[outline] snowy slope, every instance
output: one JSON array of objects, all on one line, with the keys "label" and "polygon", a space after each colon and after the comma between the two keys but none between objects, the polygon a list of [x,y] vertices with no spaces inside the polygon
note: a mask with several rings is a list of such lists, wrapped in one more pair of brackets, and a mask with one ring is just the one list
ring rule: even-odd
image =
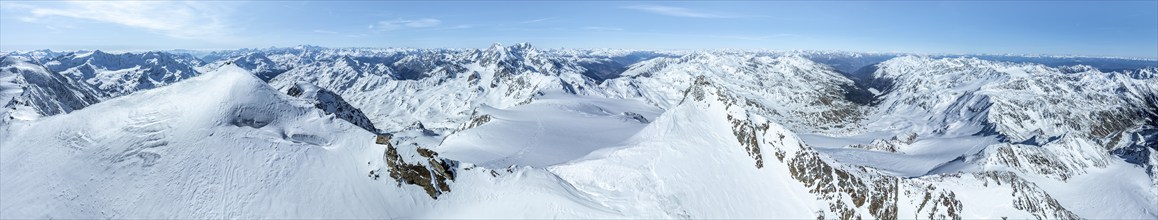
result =
[{"label": "snowy slope", "polygon": [[[826,205],[799,182],[793,179],[786,164],[775,162],[772,152],[756,151],[766,162],[753,162],[752,153],[738,142],[733,130],[729,110],[725,104],[716,100],[717,94],[709,94],[700,101],[691,100],[674,106],[622,145],[600,150],[574,162],[548,168],[603,204],[628,215],[640,218],[814,218]],[[780,145],[794,147],[799,144],[790,137]],[[772,124],[769,133],[782,132],[791,135],[778,126]]]},{"label": "snowy slope", "polygon": [[339,123],[306,105],[288,103],[287,98],[236,68],[224,68],[207,76],[172,86],[107,101],[76,112],[25,124],[15,124],[9,132],[16,135],[3,139],[2,168],[5,175],[1,191],[4,195],[0,208],[5,218],[168,218],[181,216],[203,218],[314,217],[342,218],[391,215],[391,209],[350,209],[349,203],[377,204],[383,207],[392,207],[391,195],[362,174],[368,169],[357,162],[370,161],[383,150],[371,144],[372,135],[348,124]]},{"label": "snowy slope", "polygon": [[606,147],[618,145],[638,132],[663,111],[641,102],[576,96],[561,94],[553,94],[543,97],[538,97],[529,104],[517,106],[508,109],[480,108],[475,117],[489,118],[484,123],[446,137],[436,149],[444,156],[486,167],[497,168],[504,168],[516,165],[521,166],[543,167],[567,162],[584,156],[592,152]]},{"label": "snowy slope", "polygon": [[[434,169],[417,148],[374,143],[374,135],[342,120],[327,115],[306,102],[281,94],[239,67],[223,67],[214,72],[169,86],[106,101],[72,113],[12,125],[6,129],[0,150],[0,171],[5,174],[0,184],[0,217],[7,218],[358,218],[523,216],[532,218],[559,217],[608,217],[614,215],[583,199],[569,186],[542,170],[504,170],[499,174],[479,168],[469,172],[455,168],[454,193],[434,201],[419,185],[389,178],[374,178],[374,170],[390,169],[389,163],[407,164],[424,169]],[[399,156],[390,158],[390,151]]]},{"label": "snowy slope", "polygon": [[[1158,96],[1157,68],[1111,70],[1095,67],[1146,63],[1138,60],[1093,59],[1103,64],[1060,66],[1072,58],[997,56],[977,58],[907,56],[903,54],[806,51],[726,50],[682,51],[537,49],[528,44],[496,45],[483,49],[325,48],[312,46],[218,51],[200,59],[163,53],[82,53],[30,52],[5,61],[0,89],[4,99],[32,97],[46,104],[8,106],[27,113],[43,105],[59,111],[36,120],[13,120],[0,125],[0,218],[795,218],[948,218],[1141,219],[1158,217]],[[46,60],[46,69],[27,57]],[[1002,60],[1030,60],[1044,63],[1007,62]]]}]

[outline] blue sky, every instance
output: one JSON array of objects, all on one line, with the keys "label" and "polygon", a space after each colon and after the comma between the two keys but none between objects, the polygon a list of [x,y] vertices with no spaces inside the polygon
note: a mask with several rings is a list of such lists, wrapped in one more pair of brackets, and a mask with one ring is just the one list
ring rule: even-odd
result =
[{"label": "blue sky", "polygon": [[178,49],[232,49],[246,47],[291,46],[305,44],[332,47],[439,47],[472,48],[486,47],[495,42],[505,43],[527,42],[542,48],[628,48],[651,49],[752,48],[934,53],[1000,53],[1110,56],[1158,58],[1158,1],[958,1],[936,2],[906,1],[875,2],[869,1],[796,1],[678,2],[573,1],[551,2],[513,1],[413,1],[391,2],[363,1],[271,1],[249,2],[226,1],[173,2],[41,1],[0,1],[0,50],[52,49],[61,50],[88,49],[121,50]]}]

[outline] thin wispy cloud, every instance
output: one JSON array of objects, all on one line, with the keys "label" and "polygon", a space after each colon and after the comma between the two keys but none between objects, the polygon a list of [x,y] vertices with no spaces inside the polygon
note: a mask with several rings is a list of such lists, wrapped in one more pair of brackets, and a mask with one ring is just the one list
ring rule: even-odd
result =
[{"label": "thin wispy cloud", "polygon": [[760,35],[716,35],[711,37],[724,39],[745,40],[756,41],[760,41],[774,39],[778,38],[799,37],[802,35],[794,34],[780,33],[782,34]]},{"label": "thin wispy cloud", "polygon": [[230,9],[221,5],[215,5],[204,2],[170,2],[150,1],[146,2],[132,1],[69,1],[61,7],[21,6],[29,9],[30,16],[22,17],[20,21],[35,23],[59,17],[110,23],[157,32],[174,38],[216,41],[230,40],[234,38],[225,18]]},{"label": "thin wispy cloud", "polygon": [[429,29],[432,30],[448,30],[463,29],[467,29],[475,27],[471,25],[456,25],[454,26],[450,26],[437,28]]},{"label": "thin wispy cloud", "polygon": [[335,31],[323,30],[317,29],[312,31],[315,33],[330,34],[338,34],[340,33]]},{"label": "thin wispy cloud", "polygon": [[626,6],[621,8],[663,15],[680,17],[701,18],[734,18],[739,16],[720,13],[700,11],[687,8],[655,5],[636,5],[632,6]]},{"label": "thin wispy cloud", "polygon": [[589,27],[585,27],[581,28],[584,30],[599,31],[621,31],[625,30],[624,28],[612,27],[591,26],[590,26]]},{"label": "thin wispy cloud", "polygon": [[530,20],[520,22],[518,23],[523,24],[536,23],[546,21],[554,19],[553,17],[548,17],[550,18],[542,18],[538,19]]},{"label": "thin wispy cloud", "polygon": [[421,18],[423,19],[408,20],[404,20],[400,19],[387,21],[380,21],[377,23],[369,26],[369,28],[381,31],[387,31],[404,29],[409,28],[426,28],[435,27],[441,25],[442,21],[438,19],[428,18]]}]

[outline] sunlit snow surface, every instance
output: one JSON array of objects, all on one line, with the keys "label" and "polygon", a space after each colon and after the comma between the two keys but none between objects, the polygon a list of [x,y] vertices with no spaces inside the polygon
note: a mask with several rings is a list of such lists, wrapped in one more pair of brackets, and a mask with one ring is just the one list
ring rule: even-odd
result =
[{"label": "sunlit snow surface", "polygon": [[[557,54],[584,55],[575,51],[543,51],[523,44],[482,50],[412,51],[308,48],[247,54],[196,68],[206,73],[185,80],[186,72],[145,72],[144,63],[102,69],[86,80],[100,83],[100,102],[54,100],[46,88],[69,88],[74,82],[61,77],[48,84],[27,78],[55,74],[51,69],[20,62],[0,74],[0,101],[16,98],[35,100],[32,104],[9,102],[0,129],[0,218],[575,218],[789,218],[793,219],[838,218],[838,212],[873,219],[872,204],[857,204],[857,196],[888,194],[898,218],[943,217],[954,200],[961,204],[953,210],[963,218],[1055,218],[1068,216],[1104,219],[1158,218],[1158,181],[1140,164],[1131,164],[1108,152],[1107,141],[1089,137],[1109,129],[1098,123],[1147,112],[1114,112],[1147,108],[1145,97],[1157,89],[1152,69],[1133,77],[1080,66],[1060,68],[966,58],[897,57],[877,65],[873,76],[894,80],[896,87],[865,90],[881,101],[872,105],[853,103],[841,94],[855,83],[830,66],[803,56],[709,51],[671,54],[633,63],[619,77],[596,82],[583,74],[583,68]],[[314,102],[276,90],[301,83],[332,91],[365,113],[380,131],[394,134],[391,145],[375,144],[376,134],[319,110]],[[387,146],[408,162],[448,159],[455,177],[436,199],[420,186],[388,177]],[[89,74],[65,61],[45,64],[75,78]],[[67,55],[85,66],[95,57],[116,58],[112,54],[82,53]],[[425,78],[394,72],[396,66],[428,68]],[[490,119],[478,126],[462,127],[463,123],[482,114]],[[379,52],[405,58],[380,63]],[[1158,164],[1158,155],[1148,153],[1143,164]],[[1137,127],[1144,119],[1130,118],[1120,124]],[[163,54],[140,55],[180,61]],[[76,98],[92,96],[85,91],[73,91]],[[928,199],[953,194],[953,200]],[[588,55],[615,51],[587,51]]]},{"label": "sunlit snow surface", "polygon": [[434,202],[419,188],[407,185],[398,189],[391,179],[374,180],[366,176],[367,171],[381,166],[384,146],[373,144],[373,134],[282,95],[242,69],[223,68],[215,72],[166,87],[103,102],[73,113],[30,123],[16,122],[0,133],[4,138],[0,147],[0,196],[0,217],[7,218],[383,218],[416,217],[456,218],[471,217],[607,217],[611,214],[585,200],[566,184],[542,170],[522,169],[498,178],[482,172],[461,172],[455,193]]},{"label": "sunlit snow surface", "polygon": [[[491,121],[475,129],[466,130],[447,137],[437,150],[449,158],[492,168],[505,168],[515,165],[541,167],[567,162],[585,156],[591,152],[602,148],[622,145],[625,140],[637,133],[660,114],[662,110],[638,101],[573,96],[560,94],[540,97],[529,104],[513,107],[509,109],[481,108],[478,113],[492,116]],[[634,118],[636,114],[643,118]]]}]

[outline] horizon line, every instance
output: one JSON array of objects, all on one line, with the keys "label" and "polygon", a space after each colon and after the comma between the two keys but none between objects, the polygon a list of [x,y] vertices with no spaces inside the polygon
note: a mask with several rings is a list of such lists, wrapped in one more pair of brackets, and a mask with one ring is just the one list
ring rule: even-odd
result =
[{"label": "horizon line", "polygon": [[916,52],[894,51],[862,51],[831,49],[778,49],[754,47],[750,48],[731,48],[727,47],[717,48],[627,48],[601,47],[538,47],[527,42],[523,42],[506,45],[497,42],[485,47],[436,47],[390,46],[360,46],[336,47],[302,44],[291,46],[278,46],[256,47],[197,49],[178,48],[166,49],[64,49],[55,50],[50,48],[15,50],[0,50],[0,54],[26,53],[37,51],[64,52],[88,52],[99,51],[109,53],[171,52],[176,51],[218,52],[229,51],[275,49],[291,49],[299,47],[312,47],[328,49],[388,49],[411,50],[433,50],[438,49],[455,50],[485,49],[496,45],[507,47],[523,44],[529,45],[539,50],[553,51],[570,50],[610,50],[633,51],[670,52],[724,52],[728,51],[745,52],[766,52],[787,53],[794,52],[817,53],[841,53],[864,54],[898,55],[935,56],[994,56],[1056,58],[1085,58],[1116,59],[1142,61],[1158,61],[1158,57],[1106,56],[1074,54],[1020,53],[979,53],[957,52]]}]

